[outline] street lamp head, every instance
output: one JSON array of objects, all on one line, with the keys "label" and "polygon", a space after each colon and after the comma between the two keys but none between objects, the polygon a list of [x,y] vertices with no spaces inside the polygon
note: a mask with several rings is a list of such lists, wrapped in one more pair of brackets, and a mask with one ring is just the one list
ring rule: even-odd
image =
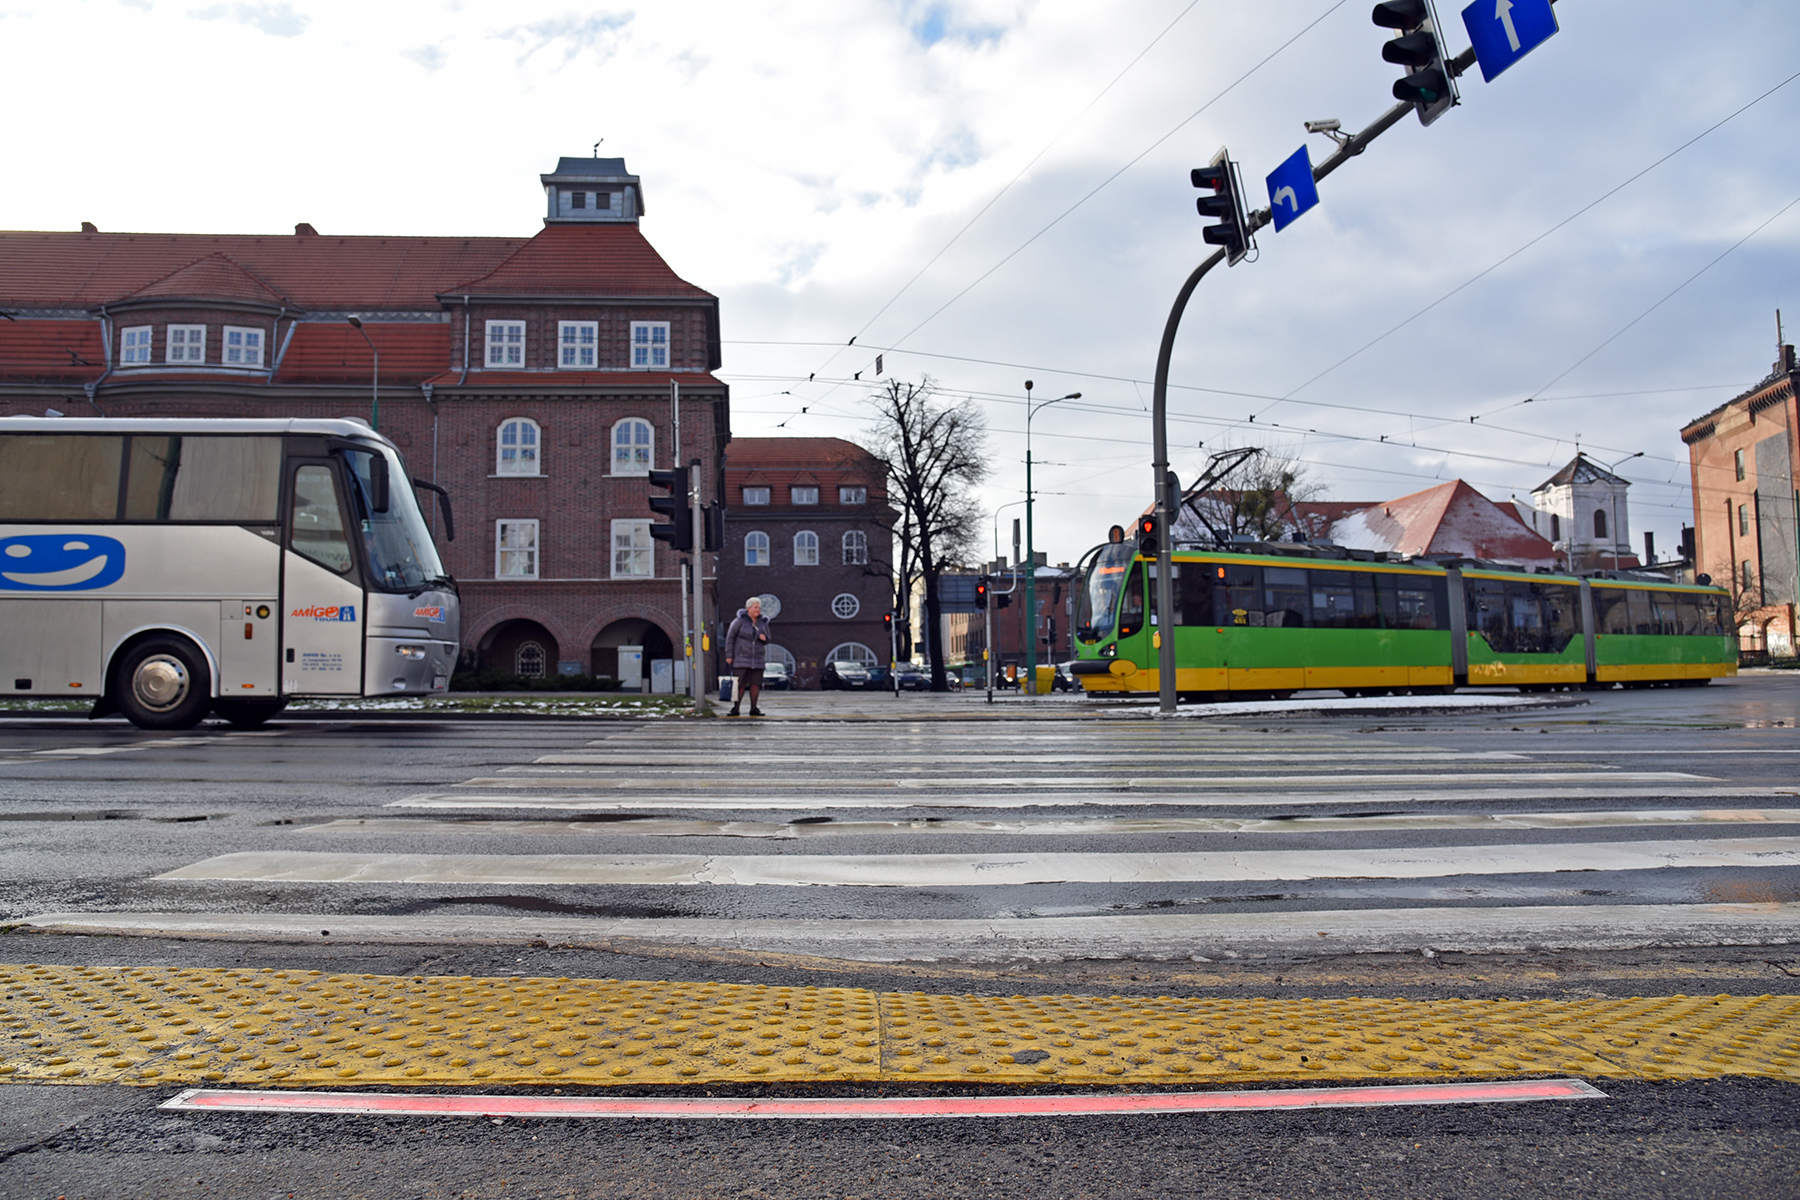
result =
[{"label": "street lamp head", "polygon": [[1026,380],[1024,383],[1025,390],[1029,393],[1033,389],[1034,385],[1033,380]]},{"label": "street lamp head", "polygon": [[1075,400],[1080,399],[1082,394],[1079,392],[1075,392],[1060,398],[1060,400]]},{"label": "street lamp head", "polygon": [[352,314],[347,316],[347,323],[353,327],[361,329],[363,324],[358,315]]}]

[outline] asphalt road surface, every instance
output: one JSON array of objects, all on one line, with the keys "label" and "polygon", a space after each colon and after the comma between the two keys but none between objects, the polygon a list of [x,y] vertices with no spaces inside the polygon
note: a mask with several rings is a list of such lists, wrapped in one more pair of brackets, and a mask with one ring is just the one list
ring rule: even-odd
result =
[{"label": "asphalt road surface", "polygon": [[[1702,689],[1611,692],[1548,708],[1423,712],[1401,707],[1303,715],[1279,708],[1155,721],[1142,711],[1058,697],[985,706],[978,696],[769,696],[769,719],[641,722],[295,717],[248,734],[209,724],[182,736],[146,734],[114,721],[0,718],[0,912],[5,962],[298,966],[341,972],[685,979],[949,991],[1250,996],[1572,996],[1793,993],[1800,980],[1800,737],[1800,678],[1758,673]],[[1730,1076],[1706,1083],[1605,1082],[1608,1099],[1580,1103],[1222,1116],[831,1123],[541,1122],[162,1113],[158,1089],[0,1084],[0,1195],[1280,1195],[1795,1195],[1798,1096],[1792,1084]]]}]

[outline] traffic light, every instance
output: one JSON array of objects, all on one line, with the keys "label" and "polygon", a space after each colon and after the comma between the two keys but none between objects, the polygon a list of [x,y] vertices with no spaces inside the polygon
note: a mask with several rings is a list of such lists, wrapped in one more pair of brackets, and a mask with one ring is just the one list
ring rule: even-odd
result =
[{"label": "traffic light", "polygon": [[1013,595],[1009,592],[995,594],[996,607],[1002,609],[1010,606],[1013,600]]},{"label": "traffic light", "polygon": [[1226,247],[1229,265],[1237,265],[1253,246],[1245,207],[1241,180],[1236,163],[1229,160],[1227,150],[1222,148],[1207,167],[1192,169],[1190,177],[1193,187],[1212,190],[1213,195],[1201,195],[1195,202],[1201,217],[1219,220],[1219,224],[1206,226],[1202,231],[1206,243]]},{"label": "traffic light", "polygon": [[1402,31],[1383,46],[1383,60],[1410,68],[1410,73],[1394,83],[1392,91],[1395,99],[1413,104],[1422,125],[1429,125],[1458,100],[1442,40],[1438,34],[1433,0],[1388,0],[1373,7],[1372,20],[1378,26]]},{"label": "traffic light", "polygon": [[975,602],[978,610],[985,610],[988,606],[988,602],[990,587],[990,577],[983,575],[977,578],[975,590]]},{"label": "traffic light", "polygon": [[1155,557],[1159,553],[1160,539],[1160,521],[1154,513],[1142,515],[1138,520],[1136,534],[1139,555]]},{"label": "traffic light", "polygon": [[691,516],[688,509],[689,469],[685,466],[667,470],[653,470],[649,472],[649,480],[653,489],[663,489],[669,491],[667,496],[652,495],[648,501],[650,509],[657,514],[670,516],[671,524],[651,524],[650,533],[654,539],[668,543],[671,549],[680,552],[690,552],[693,548],[693,534]]},{"label": "traffic light", "polygon": [[885,634],[892,634],[894,627],[894,614],[891,612],[883,614],[883,628]]},{"label": "traffic light", "polygon": [[722,501],[717,501],[702,508],[705,543],[704,549],[708,552],[718,552],[723,549],[724,539],[724,507]]}]

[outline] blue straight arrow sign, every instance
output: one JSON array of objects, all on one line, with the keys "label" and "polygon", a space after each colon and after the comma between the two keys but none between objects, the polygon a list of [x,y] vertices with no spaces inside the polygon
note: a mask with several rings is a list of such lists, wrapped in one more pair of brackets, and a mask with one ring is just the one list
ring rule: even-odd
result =
[{"label": "blue straight arrow sign", "polygon": [[1559,30],[1550,0],[1476,0],[1461,13],[1485,81],[1491,81]]},{"label": "blue straight arrow sign", "polygon": [[1269,198],[1273,229],[1278,233],[1300,215],[1318,203],[1319,197],[1307,147],[1304,145],[1266,177]]}]

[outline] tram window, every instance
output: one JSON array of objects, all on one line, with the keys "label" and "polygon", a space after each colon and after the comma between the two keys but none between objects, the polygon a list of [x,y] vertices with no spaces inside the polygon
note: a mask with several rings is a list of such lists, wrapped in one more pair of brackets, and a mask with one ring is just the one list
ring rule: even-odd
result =
[{"label": "tram window", "polygon": [[[1177,625],[1196,626],[1211,624],[1212,609],[1211,564],[1189,562],[1172,564],[1172,579]],[[1147,564],[1149,579],[1155,579],[1155,565]],[[1154,592],[1151,598],[1154,611]]]},{"label": "tram window", "polygon": [[1261,569],[1250,564],[1213,564],[1214,622],[1216,626],[1263,626],[1265,622],[1262,604]]},{"label": "tram window", "polygon": [[1381,624],[1381,609],[1377,600],[1375,576],[1371,573],[1333,570],[1313,570],[1311,574],[1313,624],[1318,627],[1333,628],[1378,628]]},{"label": "tram window", "polygon": [[1481,634],[1494,650],[1510,650],[1511,642],[1509,635],[1505,585],[1503,581],[1465,577],[1464,588],[1469,631]]},{"label": "tram window", "polygon": [[292,519],[291,546],[297,552],[340,574],[347,574],[352,568],[352,557],[331,468],[320,465],[305,465],[295,471]]},{"label": "tram window", "polygon": [[1280,567],[1264,567],[1263,572],[1265,627],[1303,627],[1308,624],[1307,617],[1310,608],[1307,573],[1304,569]]},{"label": "tram window", "polygon": [[1701,634],[1708,636],[1723,636],[1731,632],[1733,628],[1732,614],[1727,598],[1715,596],[1702,596],[1697,599],[1701,610]]},{"label": "tram window", "polygon": [[1679,635],[1683,633],[1685,625],[1680,595],[1676,593],[1658,591],[1650,593],[1654,616],[1655,632],[1662,635]]},{"label": "tram window", "polygon": [[272,522],[276,520],[283,445],[278,437],[140,436],[131,438],[124,517],[128,520]]},{"label": "tram window", "polygon": [[1398,575],[1394,580],[1394,627],[1429,630],[1442,629],[1447,627],[1443,620],[1445,585],[1442,580]]},{"label": "tram window", "polygon": [[1543,622],[1542,652],[1560,653],[1574,637],[1577,630],[1577,608],[1579,601],[1579,587],[1564,584],[1534,583],[1528,585],[1539,597]]},{"label": "tram window", "polygon": [[118,436],[13,434],[0,436],[0,520],[48,520],[109,521],[117,518],[122,439]]},{"label": "tram window", "polygon": [[1618,589],[1595,588],[1591,589],[1597,633],[1605,635],[1630,633],[1629,608],[1625,592]]},{"label": "tram window", "polygon": [[1629,589],[1626,593],[1629,610],[1629,626],[1632,633],[1640,635],[1648,635],[1656,632],[1650,600],[1650,592],[1638,589]]},{"label": "tram window", "polygon": [[1143,628],[1145,613],[1144,571],[1134,565],[1130,571],[1129,578],[1120,601],[1118,635],[1122,638],[1132,636]]}]

